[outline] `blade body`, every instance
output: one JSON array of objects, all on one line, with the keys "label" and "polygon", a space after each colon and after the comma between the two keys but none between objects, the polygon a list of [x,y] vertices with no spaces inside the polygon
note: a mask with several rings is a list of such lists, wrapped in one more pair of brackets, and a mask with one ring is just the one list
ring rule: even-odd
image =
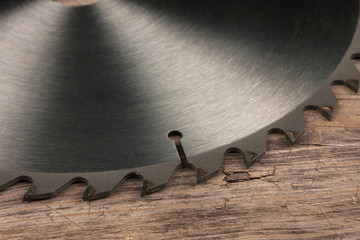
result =
[{"label": "blade body", "polygon": [[[334,107],[335,101],[329,87],[332,81],[354,79],[356,70],[351,65],[349,56],[356,47],[352,45],[358,21],[359,0],[341,1],[275,1],[255,0],[235,1],[179,1],[105,0],[93,5],[81,7],[66,7],[42,0],[13,2],[9,0],[0,4],[0,167],[4,186],[16,177],[29,176],[37,185],[37,195],[46,197],[49,192],[56,192],[65,184],[76,180],[88,182],[98,192],[109,191],[130,173],[140,174],[155,187],[163,185],[180,162],[174,143],[168,139],[168,133],[174,130],[182,132],[182,143],[188,162],[200,170],[198,180],[209,176],[218,169],[225,151],[232,147],[241,150],[247,157],[249,166],[265,149],[265,138],[268,130],[292,131],[294,142],[303,129],[302,109],[309,105]],[[59,179],[50,184],[47,179]]]}]

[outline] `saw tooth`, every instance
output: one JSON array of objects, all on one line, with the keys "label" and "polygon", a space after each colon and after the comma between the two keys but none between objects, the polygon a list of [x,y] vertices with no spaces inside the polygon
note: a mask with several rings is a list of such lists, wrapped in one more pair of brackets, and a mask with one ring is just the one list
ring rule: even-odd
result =
[{"label": "saw tooth", "polygon": [[[125,180],[131,177],[137,177],[143,179],[143,186],[141,192],[141,196],[158,191],[164,187],[172,175],[174,170],[175,170],[181,165],[178,160],[168,162],[136,169],[130,169],[118,171],[105,172],[99,173],[88,174],[84,175],[88,181],[88,186],[85,190],[82,197],[84,201],[88,201],[106,197],[110,195],[113,190],[118,186],[122,184]],[[168,169],[173,169],[173,171],[168,171]]]},{"label": "saw tooth", "polygon": [[[214,151],[204,154],[200,156],[194,157],[189,162],[193,164],[196,168],[196,181],[198,184],[203,182],[213,177],[217,174],[219,170],[224,157],[224,154],[232,152],[236,152],[242,154],[247,168],[250,168],[253,163],[260,159],[263,155],[265,151],[266,145],[266,138],[262,139],[265,142],[264,147],[253,151],[246,151],[239,149],[241,148],[233,147],[227,149],[222,147],[220,150]],[[212,158],[212,161],[208,160]],[[214,164],[215,161],[218,164]],[[213,164],[208,164],[211,162]]]},{"label": "saw tooth", "polygon": [[262,157],[266,149],[266,141],[267,131],[264,129],[249,136],[234,143],[227,145],[206,153],[191,157],[188,159],[189,163],[196,167],[196,179],[197,183],[203,182],[217,174],[219,170],[223,160],[225,154],[231,152],[236,152],[242,154],[245,162],[246,167],[249,168],[255,162]]},{"label": "saw tooth", "polygon": [[[196,182],[198,183],[203,182],[212,177],[216,175],[218,171],[222,161],[223,157],[222,151],[218,151],[221,155],[217,156],[217,159],[222,160],[217,163],[211,165],[207,164],[202,164],[209,159],[207,157],[215,158],[213,157],[215,156],[207,156],[207,154],[203,155],[200,157],[195,157],[191,158],[190,163],[188,160],[186,156],[185,152],[181,143],[182,133],[179,131],[173,131],[168,134],[169,138],[174,141],[176,147],[181,161],[181,167],[184,168],[190,168],[195,169],[196,173]],[[146,181],[144,181],[143,188],[144,189],[149,187],[149,183]],[[213,161],[208,161],[211,162],[215,162]],[[193,165],[196,164],[196,167]]]},{"label": "saw tooth", "polygon": [[[173,174],[174,171],[181,165],[177,159],[176,161],[172,161],[156,165],[152,165],[152,166],[147,168],[146,171],[139,170],[139,176],[140,174],[143,180],[143,185],[141,191],[141,196],[155,192],[161,190],[166,184]],[[170,172],[169,169],[173,169]]]},{"label": "saw tooth", "polygon": [[343,80],[336,80],[332,82],[332,85],[341,85],[345,86],[351,90],[355,93],[358,93],[359,87],[359,80],[351,79],[345,81]]},{"label": "saw tooth", "polygon": [[50,198],[55,196],[73,183],[78,182],[86,182],[86,180],[82,178],[76,177],[75,178],[70,174],[54,174],[30,173],[33,185],[28,190],[25,194],[23,198],[24,201],[28,201],[44,199]]},{"label": "saw tooth", "polygon": [[81,198],[85,201],[88,201],[106,197],[110,195],[112,191],[119,185],[125,181],[128,177],[137,174],[131,172],[131,170],[127,171],[115,171],[95,173],[90,175],[85,175],[88,183],[88,185],[83,194]]},{"label": "saw tooth", "polygon": [[[233,147],[226,151],[226,154],[231,153],[237,153],[242,155],[244,160],[244,162],[247,168],[250,168],[253,163],[260,159],[263,155],[265,151],[265,149],[264,148],[262,152],[260,149],[258,152],[246,151],[240,150],[239,148]],[[265,147],[266,149],[266,146]]]},{"label": "saw tooth", "polygon": [[267,141],[266,141],[268,133],[269,132],[264,129],[263,129],[258,132],[251,135],[231,145],[240,151],[237,151],[242,154],[244,158],[245,164],[247,168],[250,168],[252,164],[260,159],[263,155],[265,153]]},{"label": "saw tooth", "polygon": [[308,101],[309,105],[324,106],[330,107],[333,108],[337,105],[337,101],[335,96],[332,90],[330,85],[328,85],[322,88]]},{"label": "saw tooth", "polygon": [[[98,173],[86,174],[84,175],[88,181],[88,186],[85,190],[82,197],[84,201],[88,201],[106,197],[110,195],[113,190],[127,179],[131,177],[137,177],[143,179],[143,185],[141,191],[141,196],[158,191],[164,187],[176,169],[180,166],[185,167],[189,167],[185,154],[180,141],[182,133],[178,131],[171,131],[168,136],[170,140],[174,141],[177,150],[181,161],[177,160],[167,162],[135,169],[130,169]],[[168,170],[172,168],[172,172]]]},{"label": "saw tooth", "polygon": [[295,144],[295,143],[299,137],[300,137],[303,132],[304,131],[285,130],[287,131],[283,131],[285,132],[283,133],[291,144]]},{"label": "saw tooth", "polygon": [[307,101],[305,105],[304,110],[316,110],[321,114],[328,120],[330,121],[331,119],[333,110],[337,104],[337,101],[335,96],[331,88],[331,84],[330,84],[328,85],[327,85],[322,88]]},{"label": "saw tooth", "polygon": [[319,113],[325,118],[329,121],[331,121],[332,117],[332,115],[334,108],[333,106],[308,106],[303,110],[313,110],[318,112]]},{"label": "saw tooth", "polygon": [[345,81],[345,86],[346,86],[350,89],[355,93],[358,93],[359,87],[359,80],[351,79]]},{"label": "saw tooth", "polygon": [[331,121],[333,109],[335,109],[331,106],[321,106],[323,107],[318,107],[318,112],[329,121]]},{"label": "saw tooth", "polygon": [[217,174],[221,165],[224,156],[225,148],[221,147],[212,151],[187,158],[188,162],[193,166],[194,166],[196,173],[196,182],[199,183],[203,182]]},{"label": "saw tooth", "polygon": [[[261,151],[255,152],[248,152],[250,151],[243,152],[244,160],[245,158],[245,163],[247,168],[250,168],[252,164],[259,160],[264,154],[266,149],[266,147]],[[266,137],[265,140],[266,142]],[[266,144],[264,145],[266,146]]]},{"label": "saw tooth", "polygon": [[269,135],[270,134],[276,133],[284,135],[291,144],[294,144],[300,136],[302,134],[303,130],[302,131],[301,127],[297,127],[299,128],[297,131],[293,130],[285,130],[278,128],[274,128],[269,131]]},{"label": "saw tooth", "polygon": [[330,83],[338,81],[342,81],[353,80],[359,79],[359,61],[360,57],[360,53],[350,54],[353,50],[349,50],[349,51],[329,78],[328,80]]},{"label": "saw tooth", "polygon": [[10,171],[0,171],[0,191],[1,191],[21,181],[27,181],[31,182],[32,181],[31,178],[25,175],[20,174],[16,172]]},{"label": "saw tooth", "polygon": [[[344,59],[339,65],[330,78],[331,85],[342,85],[347,87],[351,90],[356,93],[358,93],[359,87],[359,80],[360,76],[359,72],[360,68],[360,54],[358,53],[357,53],[349,55],[348,53],[344,58]],[[350,58],[350,62],[348,59]]]},{"label": "saw tooth", "polygon": [[303,115],[303,111],[304,111],[302,106],[300,106],[297,108],[292,112],[277,121],[272,124],[269,128],[268,134],[276,133],[283,134],[288,140],[291,144],[294,144],[302,134],[304,132],[305,128],[305,123]]}]

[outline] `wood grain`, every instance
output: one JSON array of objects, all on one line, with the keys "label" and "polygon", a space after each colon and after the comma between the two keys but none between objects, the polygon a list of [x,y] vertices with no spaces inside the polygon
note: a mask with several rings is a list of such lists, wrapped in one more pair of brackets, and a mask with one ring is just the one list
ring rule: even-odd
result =
[{"label": "wood grain", "polygon": [[154,239],[360,239],[360,97],[341,85],[333,88],[339,102],[330,123],[314,111],[305,111],[306,131],[296,145],[290,145],[282,135],[273,134],[268,137],[268,145],[266,155],[248,171],[239,155],[231,154],[225,157],[222,171],[215,177],[200,185],[195,185],[195,173],[188,169],[181,169],[175,173],[165,189],[151,195],[140,197],[141,181],[131,178],[109,198],[88,202],[81,201],[81,196],[85,188],[85,184],[74,184],[56,197],[52,199],[26,203],[22,203],[22,196],[31,185],[27,183],[21,183],[11,187],[0,193],[0,239]]}]

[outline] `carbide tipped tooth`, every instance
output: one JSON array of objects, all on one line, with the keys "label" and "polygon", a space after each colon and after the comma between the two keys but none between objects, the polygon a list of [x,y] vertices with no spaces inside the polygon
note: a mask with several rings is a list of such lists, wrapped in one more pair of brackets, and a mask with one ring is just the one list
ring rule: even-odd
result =
[{"label": "carbide tipped tooth", "polygon": [[249,168],[250,168],[252,164],[259,160],[264,154],[265,152],[265,148],[264,150],[258,153],[250,152],[244,152],[243,154],[245,161],[246,167]]},{"label": "carbide tipped tooth", "polygon": [[164,188],[166,184],[166,182],[161,183],[156,185],[150,180],[144,180],[142,186],[140,194],[142,197],[148,194],[150,194],[160,190]]},{"label": "carbide tipped tooth", "polygon": [[273,128],[269,131],[269,133],[273,133],[274,132],[283,134],[288,140],[291,144],[294,144],[304,131],[305,129],[305,124],[303,114],[303,108],[304,107],[300,106],[298,108],[294,110],[294,111],[283,118],[279,120],[273,124]]},{"label": "carbide tipped tooth", "polygon": [[83,191],[82,199],[85,201],[89,201],[104,198],[109,196],[110,195],[113,188],[110,188],[106,190],[97,190],[97,188],[92,186],[87,186],[84,192]]},{"label": "carbide tipped tooth", "polygon": [[290,143],[293,144],[295,143],[301,134],[301,132],[296,132],[292,130],[288,130],[284,132],[284,134]]},{"label": "carbide tipped tooth", "polygon": [[359,81],[360,80],[350,79],[345,81],[341,80],[336,80],[331,84],[334,85],[341,85],[345,86],[354,92],[354,93],[358,93],[359,87]]},{"label": "carbide tipped tooth", "polygon": [[63,174],[45,174],[33,173],[31,177],[32,178],[33,186],[31,186],[25,194],[23,198],[24,201],[28,201],[44,199],[53,197],[62,191],[67,187],[73,183],[81,180],[77,178],[73,178],[71,175]]},{"label": "carbide tipped tooth", "polygon": [[[304,127],[302,123],[300,126],[299,126],[294,127],[299,129],[295,130],[286,130],[278,128],[272,129],[268,132],[270,133],[268,134],[275,133],[283,134],[291,144],[294,144],[301,135],[304,129]],[[305,122],[301,122],[303,123]]]},{"label": "carbide tipped tooth", "polygon": [[252,164],[259,160],[263,155],[266,150],[267,139],[268,131],[265,129],[263,129],[258,132],[251,135],[235,144],[236,148],[241,150],[240,153],[242,153],[247,168],[250,168]]},{"label": "carbide tipped tooth", "polygon": [[345,85],[351,90],[356,93],[358,93],[359,89],[359,80],[351,79],[345,81]]},{"label": "carbide tipped tooth", "polygon": [[111,190],[113,189],[98,191],[96,191],[96,187],[91,186],[87,186],[82,196],[82,199],[85,201],[90,201],[102,198],[108,197],[111,193]]},{"label": "carbide tipped tooth", "polygon": [[23,197],[23,201],[31,201],[32,199],[31,197],[34,191],[35,187],[33,186],[31,186],[24,195]]},{"label": "carbide tipped tooth", "polygon": [[[160,164],[164,167],[158,167],[157,165],[153,165],[150,169],[149,167],[146,172],[142,172],[140,168],[139,173],[142,177],[143,181],[143,186],[141,192],[141,196],[155,192],[163,188],[168,181],[171,177],[172,175],[174,170],[178,168],[180,164],[180,160],[176,160],[165,163]],[[169,169],[173,169],[170,172]]]},{"label": "carbide tipped tooth", "polygon": [[213,171],[213,172],[209,174],[203,170],[198,168],[196,170],[196,183],[199,184],[206,181],[207,180],[212,177],[216,175],[218,171],[219,170]]},{"label": "carbide tipped tooth", "polygon": [[150,180],[144,180],[143,183],[141,190],[140,196],[145,196],[145,195],[153,193],[160,190],[165,187],[166,183],[166,182],[161,183],[157,185],[155,184]]},{"label": "carbide tipped tooth", "polygon": [[291,143],[294,144],[302,134],[305,130],[305,122],[303,116],[303,111],[300,115],[299,113],[298,119],[294,120],[294,123],[292,124],[290,123],[285,129],[286,136]]},{"label": "carbide tipped tooth", "polygon": [[84,192],[82,196],[83,201],[88,201],[103,198],[109,196],[114,189],[124,181],[125,181],[130,174],[133,174],[131,169],[127,170],[129,171],[112,171],[100,173],[89,175],[83,175],[86,177],[88,185]]},{"label": "carbide tipped tooth", "polygon": [[219,148],[212,151],[194,156],[190,157],[188,157],[188,162],[195,168],[196,172],[196,183],[200,183],[216,175],[217,174],[222,163],[222,162],[225,152],[226,149],[222,148]]},{"label": "carbide tipped tooth", "polygon": [[84,192],[83,193],[82,198],[84,201],[88,201],[93,200],[92,196],[92,192],[93,188],[91,186],[87,186]]},{"label": "carbide tipped tooth", "polygon": [[332,117],[333,107],[323,106],[324,107],[319,107],[318,110],[321,114],[324,117],[329,121],[330,121]]},{"label": "carbide tipped tooth", "polygon": [[262,157],[266,149],[266,142],[267,132],[264,128],[260,131],[252,134],[245,138],[233,143],[223,147],[214,150],[207,153],[202,154],[189,158],[189,163],[196,167],[196,179],[197,183],[201,183],[214,176],[218,173],[220,167],[225,153],[234,151],[242,154],[245,162],[246,167],[249,168],[255,162]]},{"label": "carbide tipped tooth", "polygon": [[304,109],[315,109],[321,114],[328,120],[330,121],[331,119],[333,110],[337,104],[337,101],[335,96],[332,90],[330,85],[322,88],[308,100],[306,105]]}]

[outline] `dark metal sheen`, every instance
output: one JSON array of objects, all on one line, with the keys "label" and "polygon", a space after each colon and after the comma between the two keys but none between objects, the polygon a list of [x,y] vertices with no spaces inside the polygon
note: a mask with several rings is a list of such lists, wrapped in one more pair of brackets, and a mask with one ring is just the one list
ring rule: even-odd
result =
[{"label": "dark metal sheen", "polygon": [[182,141],[187,158],[204,153],[247,137],[285,116],[316,92],[334,71],[351,43],[358,19],[358,0],[301,0],[231,0],[227,1],[205,0],[106,0],[93,5],[80,7],[64,6],[48,1],[2,0],[0,4],[0,168],[23,172],[66,173],[79,172],[97,172],[141,167],[178,160],[175,144],[166,137],[171,130],[179,130],[183,135]]}]

